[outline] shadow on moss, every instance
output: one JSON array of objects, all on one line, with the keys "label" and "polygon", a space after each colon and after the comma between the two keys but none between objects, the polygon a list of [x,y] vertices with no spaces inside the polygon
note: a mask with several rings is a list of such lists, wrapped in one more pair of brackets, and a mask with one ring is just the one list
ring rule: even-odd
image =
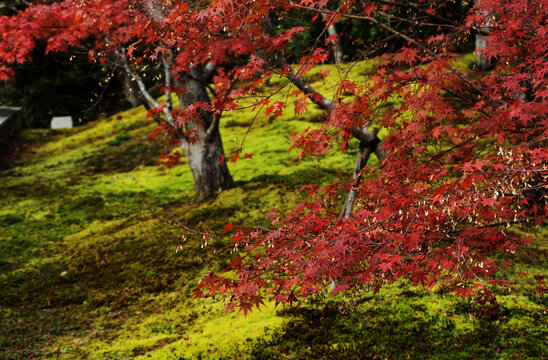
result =
[{"label": "shadow on moss", "polygon": [[343,315],[335,303],[331,302],[322,308],[305,308],[289,311],[289,320],[283,327],[267,331],[266,336],[253,343],[251,359],[419,359],[541,359],[548,349],[545,343],[541,340],[542,334],[530,333],[531,329],[525,330],[502,325],[499,321],[469,320],[470,329],[460,327],[455,319],[450,316],[431,314],[421,305],[412,309],[389,309],[384,305],[370,306]]}]

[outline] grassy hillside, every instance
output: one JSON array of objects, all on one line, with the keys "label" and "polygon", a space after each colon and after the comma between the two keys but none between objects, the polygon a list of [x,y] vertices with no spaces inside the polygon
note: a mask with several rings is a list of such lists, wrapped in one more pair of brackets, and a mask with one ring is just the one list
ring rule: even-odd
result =
[{"label": "grassy hillside", "polygon": [[[378,295],[364,294],[356,302],[341,298],[319,299],[298,310],[274,309],[271,305],[244,318],[242,314],[224,313],[222,301],[192,299],[192,289],[209,269],[223,269],[232,258],[225,239],[205,241],[183,227],[223,234],[222,227],[229,221],[245,225],[265,225],[267,211],[276,207],[285,212],[302,199],[297,187],[310,182],[317,184],[333,181],[338,173],[351,174],[355,154],[342,154],[336,149],[324,159],[296,161],[296,152],[287,152],[290,134],[312,126],[322,113],[316,109],[299,119],[290,110],[276,120],[246,111],[230,113],[223,119],[221,132],[228,156],[241,150],[254,156],[228,165],[238,186],[200,204],[194,198],[192,176],[184,161],[170,170],[154,165],[166,147],[164,140],[148,138],[154,125],[140,108],[70,130],[27,130],[22,134],[27,146],[23,165],[1,168],[0,211],[0,359],[91,359],[290,358],[294,359],[351,358],[536,358],[548,354],[547,302],[532,286],[522,282],[510,293],[500,294],[500,314],[490,319],[478,318],[468,303],[401,283],[384,290]],[[518,271],[546,273],[546,228],[519,229],[537,237],[535,244],[518,255],[518,265],[508,271],[510,276]],[[317,67],[309,76],[314,86],[328,92],[337,77],[347,74],[353,78],[364,78],[373,65],[366,62],[338,69],[333,67],[325,79],[317,72],[330,66]],[[271,79],[269,86],[279,85],[280,79]]]}]

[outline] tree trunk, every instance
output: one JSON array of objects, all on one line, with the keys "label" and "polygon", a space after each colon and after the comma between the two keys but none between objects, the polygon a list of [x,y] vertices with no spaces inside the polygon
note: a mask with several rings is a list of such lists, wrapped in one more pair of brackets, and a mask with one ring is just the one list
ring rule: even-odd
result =
[{"label": "tree trunk", "polygon": [[[174,81],[178,89],[185,89],[179,93],[179,109],[185,109],[197,103],[211,104],[206,88],[206,84],[214,74],[215,68],[214,63],[207,63],[202,73],[195,68],[190,68],[189,72],[184,74],[172,74],[174,55],[170,49],[169,55],[162,58],[165,74],[165,90],[166,102],[163,107],[151,96],[141,78],[131,71],[125,55],[127,51],[121,52],[116,50],[116,54],[124,69],[128,79],[135,79],[141,95],[140,99],[148,109],[152,108],[161,109],[166,119],[162,121],[159,116],[155,116],[158,122],[165,124],[176,133],[179,140],[179,145],[185,156],[193,174],[198,198],[203,199],[213,195],[220,190],[233,186],[233,180],[229,172],[225,159],[222,141],[218,126],[219,122],[219,116],[210,111],[201,110],[191,119],[185,119],[184,124],[178,124],[172,115],[171,90]],[[143,3],[143,8],[154,21],[161,22],[165,19],[166,3],[160,0],[150,0]]]},{"label": "tree trunk", "polygon": [[483,51],[487,48],[488,44],[485,34],[489,32],[490,27],[494,21],[494,15],[490,14],[484,10],[482,14],[485,18],[479,29],[480,32],[475,35],[475,47],[476,63],[479,69],[483,71],[491,68],[491,64],[486,58]]},{"label": "tree trunk", "polygon": [[195,187],[199,198],[201,199],[209,197],[219,191],[230,187],[234,184],[225,161],[221,162],[224,152],[220,134],[217,130],[212,141],[206,141],[201,139],[192,144],[188,143],[187,141],[181,142],[181,147],[192,171],[195,182]]},{"label": "tree trunk", "polygon": [[476,59],[476,63],[479,69],[482,70],[486,70],[488,69],[490,65],[488,61],[485,58],[483,51],[487,46],[487,41],[485,36],[481,34],[477,34],[475,35]]},{"label": "tree trunk", "polygon": [[[233,180],[229,172],[226,161],[224,159],[224,150],[218,126],[218,121],[215,121],[214,114],[209,111],[201,111],[196,120],[192,121],[186,121],[185,125],[185,129],[189,135],[187,139],[180,141],[180,146],[186,158],[194,176],[196,190],[200,199],[209,197],[220,190],[228,188],[233,185]],[[184,108],[198,102],[211,103],[204,84],[201,80],[197,71],[192,70],[190,76],[184,76],[177,80],[180,88],[184,88],[187,90],[179,94],[180,106]]]},{"label": "tree trunk", "polygon": [[[343,53],[340,41],[340,38],[337,31],[334,23],[330,23],[328,26],[327,31],[329,36],[333,36],[335,37],[333,49],[332,50],[335,64],[342,64],[343,62]],[[322,17],[324,20],[328,19],[326,15],[322,13]]]}]

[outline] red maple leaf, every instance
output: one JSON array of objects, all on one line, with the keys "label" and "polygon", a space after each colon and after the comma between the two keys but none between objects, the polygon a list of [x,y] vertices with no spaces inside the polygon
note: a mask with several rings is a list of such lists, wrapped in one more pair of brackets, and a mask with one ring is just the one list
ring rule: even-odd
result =
[{"label": "red maple leaf", "polygon": [[226,232],[230,231],[235,228],[231,220],[229,223],[227,223],[224,227],[223,225],[223,230]]}]

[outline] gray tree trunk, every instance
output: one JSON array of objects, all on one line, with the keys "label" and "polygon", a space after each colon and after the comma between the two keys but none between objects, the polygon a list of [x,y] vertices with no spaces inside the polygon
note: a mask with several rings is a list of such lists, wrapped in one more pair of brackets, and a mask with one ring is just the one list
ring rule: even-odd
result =
[{"label": "gray tree trunk", "polygon": [[[189,140],[181,140],[180,146],[186,158],[194,176],[196,190],[200,199],[209,197],[220,190],[228,188],[233,185],[233,180],[229,172],[227,165],[227,161],[223,160],[224,150],[220,133],[218,127],[218,121],[215,121],[214,114],[208,111],[202,111],[195,121],[187,121],[185,125],[185,130],[189,132]],[[197,102],[210,103],[210,100],[203,82],[191,71],[190,76],[184,76],[177,80],[179,82],[178,86],[186,88],[185,92],[180,93],[179,97],[181,108],[184,108]]]},{"label": "gray tree trunk", "polygon": [[[233,186],[233,181],[224,158],[224,150],[218,126],[219,122],[218,116],[209,111],[201,111],[196,117],[185,122],[182,129],[172,116],[171,92],[172,82],[174,80],[179,89],[186,89],[179,94],[180,109],[184,109],[198,102],[211,104],[206,88],[206,83],[214,72],[215,68],[213,64],[208,63],[202,73],[195,68],[191,68],[190,72],[177,77],[172,74],[174,55],[170,50],[169,56],[162,59],[165,73],[166,102],[165,106],[161,106],[148,92],[142,79],[131,70],[124,53],[117,51],[117,55],[130,81],[136,81],[141,95],[140,99],[147,108],[161,108],[166,118],[162,120],[159,116],[155,116],[156,121],[165,124],[176,133],[179,140],[179,144],[187,160],[193,174],[197,194],[200,199],[209,197],[221,190]],[[153,20],[160,22],[165,19],[165,14],[169,9],[169,4],[161,0],[150,0],[143,3],[144,9]]]},{"label": "gray tree trunk", "polygon": [[484,16],[484,20],[478,30],[481,31],[475,35],[475,44],[476,52],[475,50],[476,58],[476,64],[480,70],[488,70],[492,65],[486,58],[484,54],[484,49],[486,49],[488,45],[488,42],[485,35],[488,33],[492,22],[495,20],[493,14],[489,14],[489,13],[485,11],[481,14]]},{"label": "gray tree trunk", "polygon": [[485,57],[483,53],[483,48],[484,50],[487,46],[487,41],[485,36],[481,34],[476,34],[475,36],[476,58],[476,63],[479,69],[482,70],[487,70],[490,66],[490,64]]},{"label": "gray tree trunk", "polygon": [[[343,51],[340,43],[340,39],[334,23],[330,23],[328,27],[327,26],[327,31],[329,36],[335,36],[335,38],[334,45],[332,50],[335,63],[339,64],[343,63]],[[328,19],[326,15],[322,13],[322,17],[324,20]]]}]

